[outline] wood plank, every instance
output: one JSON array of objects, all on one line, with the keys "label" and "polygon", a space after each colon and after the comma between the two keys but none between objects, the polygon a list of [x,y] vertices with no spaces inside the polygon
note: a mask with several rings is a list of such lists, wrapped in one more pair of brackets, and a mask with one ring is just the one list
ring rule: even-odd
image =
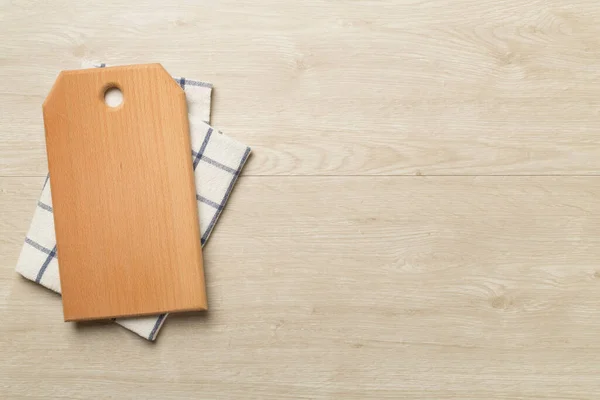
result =
[{"label": "wood plank", "polygon": [[5,122],[0,132],[0,175],[36,176],[46,172],[39,107],[60,69],[77,68],[82,58],[93,58],[115,64],[160,61],[171,73],[212,81],[215,85],[214,122],[219,128],[255,148],[254,162],[247,167],[248,175],[398,175],[599,174],[600,160],[596,134],[600,129],[599,107],[600,77],[598,6],[593,0],[574,0],[566,4],[561,0],[444,1],[313,1],[282,6],[274,0],[246,3],[229,0],[200,7],[192,3],[167,10],[156,0],[139,5],[108,0],[99,8],[91,1],[48,3],[18,2],[4,10],[0,33],[12,39],[0,42],[0,104]]},{"label": "wood plank", "polygon": [[[561,399],[596,399],[600,394],[598,352],[600,293],[600,216],[600,177],[242,177],[204,252],[210,313],[170,317],[155,346],[116,326],[99,324],[77,326],[61,322],[59,297],[16,276],[3,257],[0,287],[6,288],[1,301],[1,336],[12,340],[0,342],[5,361],[0,365],[0,386],[9,399],[20,396],[68,398],[121,396],[132,392],[143,398],[175,398],[202,395],[208,398],[374,398],[499,399],[518,398]],[[25,209],[32,207],[41,183],[38,178],[0,178],[0,206],[7,217],[0,219],[1,254],[17,254],[22,232],[7,233],[27,225]],[[58,359],[64,367],[54,368]]]}]

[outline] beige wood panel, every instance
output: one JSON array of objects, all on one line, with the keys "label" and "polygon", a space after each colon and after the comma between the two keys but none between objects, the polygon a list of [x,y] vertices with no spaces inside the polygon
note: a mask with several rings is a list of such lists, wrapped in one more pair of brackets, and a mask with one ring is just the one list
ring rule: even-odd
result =
[{"label": "beige wood panel", "polygon": [[6,398],[33,397],[74,398],[135,396],[139,398],[298,398],[597,399],[600,394],[598,353],[600,332],[600,234],[600,177],[242,177],[204,253],[210,313],[170,317],[156,344],[150,344],[117,326],[102,324],[76,326],[62,323],[59,297],[16,276],[13,267],[43,178],[0,178],[0,238],[2,303],[0,386]]},{"label": "beige wood panel", "polygon": [[208,80],[215,84],[214,123],[224,131],[254,147],[254,159],[245,172],[251,175],[461,174],[480,175],[515,174],[599,174],[600,155],[595,134],[600,130],[599,103],[600,83],[600,7],[593,0],[505,0],[501,1],[459,0],[310,1],[281,4],[276,0],[192,2],[171,6],[159,1],[62,1],[56,2],[14,1],[3,6],[0,27],[0,55],[0,105],[5,123],[0,131],[0,170],[3,175],[26,176],[46,173],[40,105],[60,69],[77,68],[84,57],[114,63],[162,62],[171,73]]},{"label": "beige wood panel", "polygon": [[[0,398],[207,398],[324,399],[341,398],[478,399],[596,399],[600,397],[600,263],[600,177],[564,175],[599,175],[600,7],[592,0],[457,0],[307,1],[287,4],[273,0],[188,2],[172,5],[154,0],[136,2],[62,0],[50,3],[26,1],[0,2],[0,147]],[[46,173],[41,105],[60,69],[77,68],[84,57],[114,64],[160,62],[172,73],[213,82],[213,124],[253,148],[253,155],[204,253],[210,313],[171,316],[153,345],[113,324],[64,325],[58,296],[18,277],[13,269]],[[434,177],[363,175],[450,175]],[[485,176],[481,175],[553,175],[557,176]]]}]

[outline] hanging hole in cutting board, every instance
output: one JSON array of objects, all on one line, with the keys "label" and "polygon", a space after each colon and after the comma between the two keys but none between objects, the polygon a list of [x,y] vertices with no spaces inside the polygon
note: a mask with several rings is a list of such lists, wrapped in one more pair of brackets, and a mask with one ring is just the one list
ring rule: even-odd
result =
[{"label": "hanging hole in cutting board", "polygon": [[123,102],[123,93],[118,87],[114,86],[110,86],[105,90],[104,95],[104,100],[106,105],[113,108],[120,106]]}]

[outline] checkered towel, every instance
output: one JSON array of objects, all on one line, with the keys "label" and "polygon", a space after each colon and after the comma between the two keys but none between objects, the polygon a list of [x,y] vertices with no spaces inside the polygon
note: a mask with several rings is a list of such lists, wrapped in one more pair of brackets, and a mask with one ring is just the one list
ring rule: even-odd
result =
[{"label": "checkered towel", "polygon": [[[235,183],[251,151],[249,147],[232,139],[217,131],[206,123],[210,115],[210,98],[212,85],[203,82],[187,80],[183,78],[174,78],[185,91],[188,104],[193,165],[196,185],[196,195],[199,213],[199,222],[201,230],[201,244],[205,244],[219,217],[227,201]],[[59,293],[61,293],[50,188],[51,184],[47,176],[28,232],[16,266],[16,271],[26,278]],[[116,323],[151,341],[155,340],[158,333],[168,314],[155,316],[115,319]],[[83,63],[84,67],[104,67],[104,64],[93,64]]]}]

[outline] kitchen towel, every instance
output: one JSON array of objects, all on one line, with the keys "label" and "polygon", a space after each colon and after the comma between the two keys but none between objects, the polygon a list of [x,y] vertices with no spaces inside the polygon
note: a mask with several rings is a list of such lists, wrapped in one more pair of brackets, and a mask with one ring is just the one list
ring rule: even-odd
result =
[{"label": "kitchen towel", "polygon": [[[251,151],[249,147],[217,131],[206,122],[210,116],[210,97],[212,86],[207,83],[176,77],[176,81],[183,87],[188,101],[188,114],[190,126],[191,146],[191,154],[195,176],[196,190],[202,246],[206,243],[218,219],[226,204],[232,190]],[[61,293],[51,196],[51,180],[47,177],[16,266],[16,271],[24,277],[56,292]],[[153,316],[122,318],[114,320],[120,325],[151,341],[155,340],[168,314]],[[104,64],[92,64],[96,67],[104,67]],[[84,67],[90,66],[85,62]]]}]

